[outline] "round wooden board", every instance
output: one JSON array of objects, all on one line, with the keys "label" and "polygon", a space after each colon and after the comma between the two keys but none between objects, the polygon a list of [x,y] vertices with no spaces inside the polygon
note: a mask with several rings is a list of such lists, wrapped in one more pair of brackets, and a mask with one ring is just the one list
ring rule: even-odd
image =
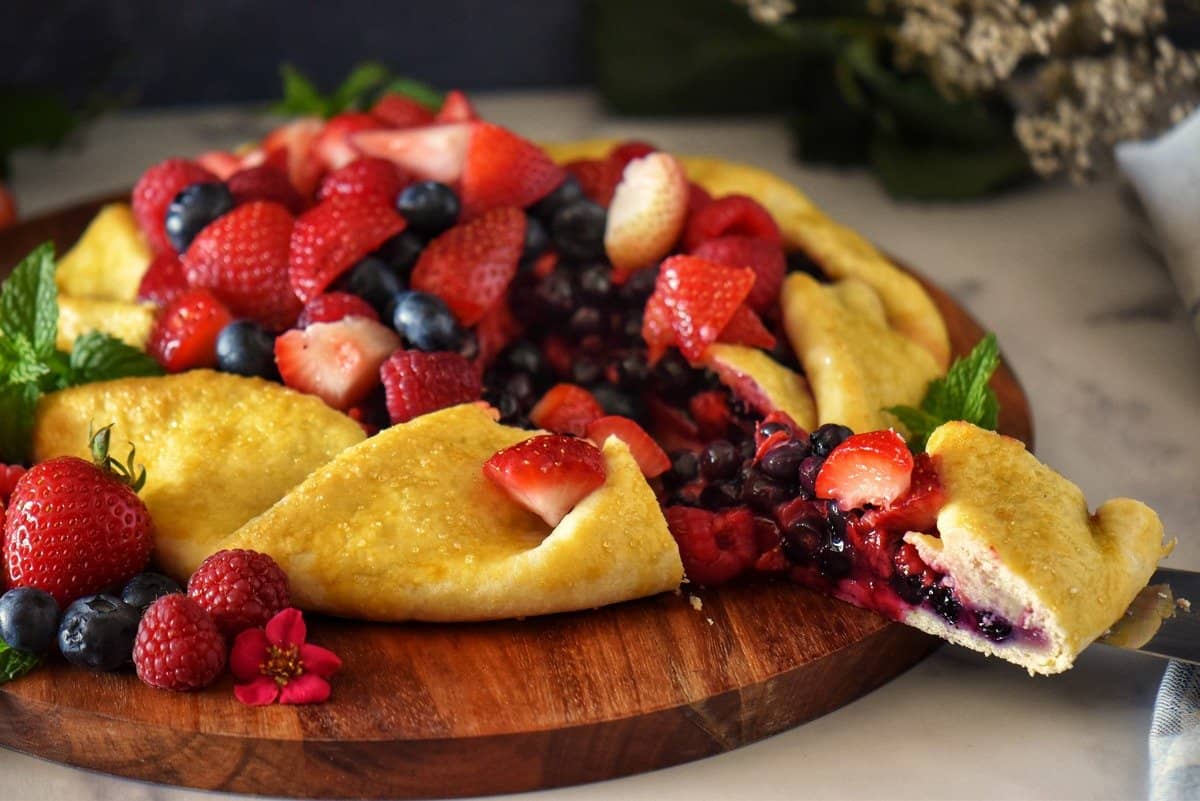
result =
[{"label": "round wooden board", "polygon": [[[310,621],[311,640],[335,650],[346,662],[330,702],[320,706],[248,708],[234,700],[230,678],[201,693],[179,694],[151,690],[131,673],[90,674],[56,659],[27,677],[0,687],[0,744],[55,761],[137,779],[204,789],[296,797],[397,798],[466,796],[539,789],[616,777],[685,762],[739,747],[834,710],[905,671],[938,646],[936,639],[784,582],[757,581],[695,593],[704,606],[695,610],[685,594],[662,596],[587,612],[485,624],[387,626],[317,618]],[[76,240],[100,202],[80,204],[0,233],[0,273],[40,242],[53,239],[61,252]],[[1006,364],[993,381],[1001,402],[1001,431],[1032,443],[1032,427],[1027,399]],[[966,352],[983,334],[978,324],[945,293],[927,284],[947,320],[956,355]]]}]

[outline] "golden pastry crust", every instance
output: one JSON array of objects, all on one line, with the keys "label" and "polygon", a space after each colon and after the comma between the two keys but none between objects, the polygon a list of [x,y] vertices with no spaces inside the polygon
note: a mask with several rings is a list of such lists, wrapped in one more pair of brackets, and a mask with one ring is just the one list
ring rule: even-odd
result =
[{"label": "golden pastry crust", "polygon": [[65,454],[87,458],[88,427],[113,424],[113,450],[120,456],[126,440],[137,445],[137,461],[147,468],[147,482],[140,494],[155,522],[155,560],[174,577],[185,580],[204,558],[216,550],[216,543],[271,506],[316,469],[344,449],[365,439],[357,423],[314,398],[267,381],[202,370],[163,377],[123,379],[80,386],[47,395],[39,402],[32,446],[36,462]]},{"label": "golden pastry crust", "polygon": [[69,352],[77,338],[86,333],[97,331],[109,334],[140,350],[144,350],[154,323],[155,309],[153,305],[122,301],[60,295],[58,299],[59,315],[56,345],[60,350]]},{"label": "golden pastry crust", "polygon": [[674,589],[682,579],[682,563],[653,493],[623,442],[611,437],[603,447],[608,473],[605,484],[578,504],[554,530],[511,500],[482,474],[483,463],[498,450],[540,433],[501,425],[477,405],[467,404],[428,414],[383,431],[319,469],[279,503],[221,543],[221,547],[246,547],[271,554],[289,574],[294,601],[303,608],[344,616],[377,620],[465,621],[518,617],[597,607]]},{"label": "golden pastry crust", "polygon": [[718,377],[738,393],[734,385],[739,380],[752,381],[761,395],[761,399],[744,398],[763,416],[773,410],[779,410],[788,414],[796,424],[807,430],[813,430],[817,425],[816,405],[805,378],[777,362],[767,353],[757,348],[719,343],[709,346],[705,359],[706,364],[717,373]]},{"label": "golden pastry crust", "polygon": [[[882,300],[891,326],[927,350],[942,371],[948,366],[951,354],[947,328],[934,302],[916,279],[898,268],[857,232],[829,218],[792,184],[766,171],[744,164],[706,157],[680,156],[689,178],[716,196],[739,193],[752,196],[771,212],[789,246],[803,250],[833,279],[855,278],[872,287]],[[542,145],[553,158],[561,163],[576,159],[601,157],[610,151],[616,140],[597,140]]]},{"label": "golden pastry crust", "polygon": [[115,301],[133,302],[136,298],[140,282],[150,263],[152,255],[141,234],[129,206],[122,203],[114,203],[102,207],[73,248],[59,259],[56,274],[56,282],[61,294]]},{"label": "golden pastry crust", "polygon": [[938,616],[923,610],[910,614],[906,622],[940,636],[1025,666],[1032,673],[1054,673],[1069,669],[1078,653],[1119,619],[1171,547],[1163,544],[1163,526],[1157,515],[1145,505],[1129,499],[1108,500],[1092,516],[1080,488],[1041,463],[1018,441],[959,421],[941,425],[930,437],[927,450],[936,460],[947,498],[938,516],[939,537],[909,532],[905,539],[916,546],[923,560],[953,579],[957,592],[975,606],[997,612],[1016,624],[1045,634],[1043,641],[994,644],[964,629],[952,629]]}]

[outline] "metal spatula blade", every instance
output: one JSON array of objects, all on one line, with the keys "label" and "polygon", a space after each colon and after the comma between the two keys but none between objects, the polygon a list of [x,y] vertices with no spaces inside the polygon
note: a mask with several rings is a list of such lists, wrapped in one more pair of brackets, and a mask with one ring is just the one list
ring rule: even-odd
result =
[{"label": "metal spatula blade", "polygon": [[1200,572],[1160,567],[1153,575],[1148,585],[1135,599],[1123,617],[1097,642],[1166,658],[1200,664]]}]

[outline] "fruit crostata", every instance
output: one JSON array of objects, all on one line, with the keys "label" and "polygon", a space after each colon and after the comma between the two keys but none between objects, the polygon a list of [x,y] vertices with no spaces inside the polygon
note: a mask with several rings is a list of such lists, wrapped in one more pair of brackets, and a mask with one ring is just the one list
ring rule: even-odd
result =
[{"label": "fruit crostata", "polygon": [[98,329],[150,353],[168,375],[97,381],[47,393],[38,404],[28,452],[34,462],[86,452],[89,428],[111,424],[114,441],[132,441],[149,474],[141,495],[154,522],[154,560],[181,582],[215,551],[267,553],[288,574],[292,600],[306,610],[377,620],[480,620],[583,609],[694,585],[781,576],[1038,672],[1058,672],[1120,616],[1164,554],[1162,525],[1152,511],[1131,500],[1110,501],[1091,514],[1079,489],[1037,461],[1018,441],[917,407],[975,380],[977,413],[995,407],[976,366],[953,367],[945,323],[923,287],[853,231],[830,220],[792,186],[761,170],[720,160],[676,156],[640,142],[540,146],[481,118],[457,92],[437,112],[392,94],[370,111],[290,122],[241,152],[169,160],[146,170],[129,204],[106,207],[57,267],[59,349]]}]

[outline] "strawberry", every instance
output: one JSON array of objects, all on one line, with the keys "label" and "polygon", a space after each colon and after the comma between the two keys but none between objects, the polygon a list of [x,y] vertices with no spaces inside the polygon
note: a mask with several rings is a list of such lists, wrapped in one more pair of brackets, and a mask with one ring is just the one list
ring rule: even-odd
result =
[{"label": "strawberry", "polygon": [[697,210],[688,221],[684,234],[684,243],[687,250],[692,251],[708,240],[731,235],[739,235],[762,238],[777,243],[783,243],[780,230],[769,212],[755,200],[747,196],[733,194],[716,199]]},{"label": "strawberry", "polygon": [[282,330],[294,322],[302,306],[288,280],[289,250],[294,220],[288,210],[277,203],[255,201],[237,207],[204,228],[192,242],[182,259],[188,282],[192,287],[208,287],[237,316],[253,319],[273,330]]},{"label": "strawberry", "polygon": [[781,244],[769,240],[736,235],[730,235],[707,240],[693,250],[690,254],[724,266],[735,267],[749,267],[756,273],[756,279],[745,304],[752,310],[760,314],[766,314],[776,306],[786,269],[786,258]]},{"label": "strawberry", "polygon": [[724,438],[728,433],[729,426],[734,419],[724,392],[720,390],[708,390],[692,396],[688,402],[688,411],[695,422],[702,438],[709,441]]},{"label": "strawberry", "polygon": [[163,252],[154,257],[140,281],[137,296],[139,301],[152,302],[160,306],[166,306],[186,291],[189,287],[184,269],[178,256],[173,250]]},{"label": "strawberry", "polygon": [[494,453],[483,466],[484,475],[502,489],[517,503],[539,516],[550,526],[554,527],[581,501],[606,483],[606,465],[602,453],[592,443],[577,438],[558,435],[539,435]]},{"label": "strawberry", "polygon": [[604,416],[604,409],[589,391],[578,385],[569,383],[559,383],[546,392],[530,412],[530,419],[537,427],[557,433],[585,436],[588,424]]},{"label": "strawberry", "polygon": [[309,324],[307,328],[289,330],[275,340],[275,359],[283,382],[293,389],[315,395],[335,409],[346,410],[358,404],[379,384],[379,367],[401,344],[399,337],[390,329],[375,321],[354,315],[335,322]]},{"label": "strawberry", "polygon": [[181,294],[161,311],[148,337],[147,350],[168,372],[179,372],[190,369],[216,366],[216,340],[222,329],[233,320],[232,314],[210,289],[196,287]]},{"label": "strawberry", "polygon": [[936,527],[938,514],[945,503],[945,495],[933,457],[925,453],[915,455],[910,487],[907,492],[897,499],[887,509],[872,509],[863,514],[862,521],[871,528],[903,534],[909,531],[928,532]]},{"label": "strawberry", "polygon": [[566,375],[570,373],[574,360],[574,352],[572,346],[565,337],[551,333],[545,337],[542,343],[542,351],[547,363],[556,375]]},{"label": "strawberry", "polygon": [[718,338],[718,342],[768,349],[774,348],[777,339],[764,325],[758,315],[744,304],[737,308],[734,314],[724,328]]},{"label": "strawberry", "polygon": [[817,497],[835,500],[843,511],[870,505],[885,508],[909,491],[915,462],[902,436],[891,430],[881,430],[854,435],[839,445],[828,455],[817,476],[816,493]]},{"label": "strawberry", "polygon": [[424,352],[416,350],[399,350],[383,363],[381,370],[388,412],[392,422],[398,424],[430,412],[479,399],[482,393],[480,375],[471,362],[456,352]]},{"label": "strawberry", "polygon": [[15,198],[7,187],[2,183],[0,183],[0,229],[11,227],[17,222],[18,214]]},{"label": "strawberry", "polygon": [[697,451],[703,448],[706,443],[701,440],[699,429],[694,421],[681,410],[664,402],[656,397],[650,396],[646,401],[651,420],[651,427],[655,439],[667,451],[682,450],[690,450]]},{"label": "strawberry", "polygon": [[314,297],[305,304],[296,323],[296,327],[303,329],[314,323],[323,323],[336,322],[347,317],[362,317],[378,322],[380,317],[371,305],[358,296],[342,292],[331,292]]},{"label": "strawberry", "polygon": [[385,92],[376,102],[369,113],[388,127],[398,129],[426,125],[434,122],[434,114],[423,105],[409,97],[395,92]]},{"label": "strawberry", "polygon": [[50,593],[63,609],[75,599],[126,582],[146,567],[153,545],[153,526],[148,510],[137,494],[145,480],[145,471],[133,466],[134,453],[131,447],[128,463],[122,465],[108,455],[110,430],[107,426],[91,437],[92,463],[69,455],[42,462],[26,471],[15,484],[5,522],[3,544],[4,579],[6,587],[35,587]]},{"label": "strawberry", "polygon": [[351,143],[361,154],[387,159],[415,176],[448,184],[456,182],[462,173],[474,123],[445,123],[401,130],[364,131],[351,135]]},{"label": "strawberry", "polygon": [[446,303],[463,325],[471,326],[477,323],[504,295],[517,270],[524,244],[526,217],[520,210],[512,207],[495,208],[473,220],[454,226],[430,242],[419,257],[411,276],[411,288],[436,294]]},{"label": "strawberry", "polygon": [[225,151],[207,151],[196,157],[194,162],[210,171],[218,180],[226,181],[243,167],[242,159],[232,153]]},{"label": "strawberry", "polygon": [[612,415],[598,418],[589,423],[586,428],[586,437],[601,447],[610,436],[614,436],[623,441],[629,448],[642,473],[648,478],[654,478],[667,471],[671,465],[669,457],[647,432],[633,420],[626,417]]},{"label": "strawberry", "polygon": [[615,191],[622,178],[624,167],[619,161],[611,159],[579,159],[565,164],[565,170],[577,179],[585,196],[597,204],[607,207],[611,202]]},{"label": "strawberry", "polygon": [[[280,126],[267,135],[261,143],[262,158],[285,173],[298,192],[304,197],[311,197],[321,176],[323,166],[312,157],[313,144],[325,126],[320,118],[305,117]],[[244,166],[256,166],[253,158],[244,162]]]},{"label": "strawberry", "polygon": [[[9,503],[11,497],[17,483],[27,470],[22,465],[0,465],[0,506]],[[0,526],[2,526],[2,520],[0,520]]]},{"label": "strawberry", "polygon": [[324,177],[317,192],[317,200],[323,200],[333,195],[350,195],[375,194],[389,203],[394,203],[401,190],[411,182],[411,177],[404,170],[387,160],[373,157],[359,157],[342,167],[331,172]]},{"label": "strawberry", "polygon": [[448,123],[469,122],[478,120],[479,116],[466,96],[462,91],[456,89],[448,92],[435,118],[437,123]]},{"label": "strawberry", "polygon": [[657,262],[673,248],[684,226],[688,200],[687,181],[682,164],[672,156],[664,153],[654,153],[629,162],[616,189],[609,207],[604,238],[605,249],[614,268],[613,280],[619,283],[632,272]]},{"label": "strawberry", "polygon": [[136,183],[132,191],[131,202],[133,214],[152,249],[157,253],[170,252],[174,250],[165,232],[164,223],[167,207],[176,195],[186,186],[200,182],[213,182],[219,180],[212,172],[191,161],[174,158],[159,163],[149,168]]},{"label": "strawberry", "polygon": [[228,176],[226,184],[238,205],[257,200],[274,202],[283,206],[293,215],[301,213],[305,206],[305,202],[282,171],[269,164],[263,164],[256,166],[243,168]]},{"label": "strawberry", "polygon": [[670,323],[674,343],[688,360],[694,363],[701,361],[709,345],[716,341],[748,294],[755,280],[754,271],[748,268],[729,268],[690,256],[677,255],[668,258],[661,265],[653,294],[648,302],[643,324],[643,336],[649,345],[661,347],[663,333],[660,329],[664,320]]},{"label": "strawberry", "polygon": [[647,301],[643,311],[642,336],[647,345],[648,362],[654,366],[669,348],[675,344],[675,336],[671,326],[671,311],[667,304],[664,293],[654,292]]},{"label": "strawberry", "polygon": [[663,510],[669,529],[677,543],[687,578],[692,583],[709,586],[723,584],[737,578],[753,565],[759,554],[754,519],[750,511],[740,507],[716,513],[701,508],[682,506],[670,506]]},{"label": "strawberry", "polygon": [[711,203],[713,199],[706,189],[697,183],[689,181],[688,188],[689,192],[688,209],[688,216],[691,217],[700,209]]},{"label": "strawberry", "polygon": [[624,167],[634,160],[642,158],[658,151],[658,148],[651,144],[640,140],[626,140],[615,146],[608,154],[608,158]]},{"label": "strawberry", "polygon": [[361,112],[344,112],[334,116],[327,121],[312,143],[312,156],[324,170],[336,170],[355,160],[361,153],[351,144],[350,137],[355,133],[383,128],[383,124],[372,115]]},{"label": "strawberry", "polygon": [[494,208],[504,206],[523,208],[531,205],[551,192],[565,179],[566,173],[540,147],[500,126],[482,122],[476,124],[468,146],[461,178],[460,192],[463,218],[468,219]]},{"label": "strawberry", "polygon": [[493,306],[480,320],[475,329],[475,336],[478,346],[478,353],[475,362],[481,369],[486,368],[497,355],[522,332],[522,326],[512,313],[507,300],[503,299]]},{"label": "strawberry", "polygon": [[298,218],[291,236],[289,262],[289,280],[296,295],[304,302],[319,294],[357,262],[404,229],[406,223],[391,204],[372,194],[359,195],[334,195],[323,200]]}]

